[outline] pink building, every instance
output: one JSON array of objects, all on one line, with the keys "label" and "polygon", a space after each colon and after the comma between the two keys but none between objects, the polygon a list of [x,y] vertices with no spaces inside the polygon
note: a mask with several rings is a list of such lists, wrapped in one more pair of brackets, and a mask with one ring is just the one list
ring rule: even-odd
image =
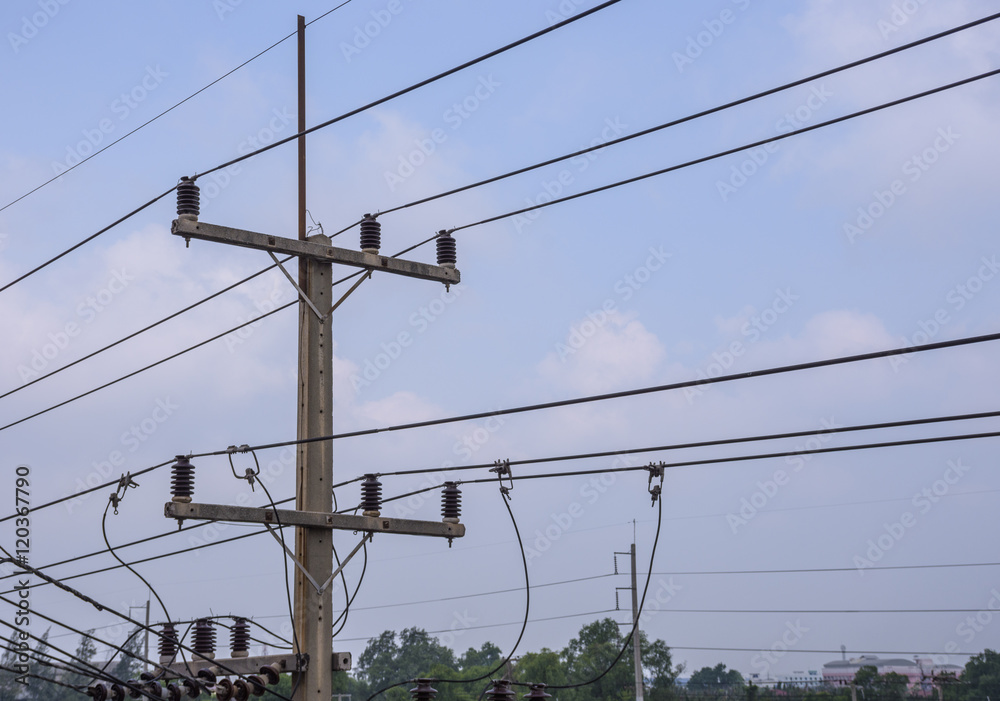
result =
[{"label": "pink building", "polygon": [[891,658],[883,659],[876,656],[863,655],[857,658],[832,661],[824,665],[823,672],[824,682],[835,685],[845,685],[851,683],[859,669],[864,666],[875,666],[880,675],[894,672],[908,678],[910,688],[924,686],[929,692],[932,686],[931,681],[934,676],[948,672],[959,677],[964,669],[960,666],[948,664],[935,664],[930,658]]}]

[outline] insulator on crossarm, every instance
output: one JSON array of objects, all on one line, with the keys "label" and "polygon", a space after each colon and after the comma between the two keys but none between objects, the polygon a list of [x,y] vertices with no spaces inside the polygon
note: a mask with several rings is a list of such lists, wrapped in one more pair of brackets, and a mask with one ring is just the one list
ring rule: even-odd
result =
[{"label": "insulator on crossarm", "polygon": [[244,658],[248,656],[249,652],[249,641],[250,637],[249,630],[249,624],[246,618],[237,617],[231,630],[231,656],[234,658]]},{"label": "insulator on crossarm", "polygon": [[548,694],[545,690],[547,685],[542,683],[538,683],[536,684],[531,684],[529,693],[524,694],[523,698],[540,700],[548,698],[551,698],[551,694]]},{"label": "insulator on crossarm", "polygon": [[459,523],[461,510],[461,492],[454,481],[446,481],[442,493],[442,521],[446,523]]},{"label": "insulator on crossarm", "polygon": [[98,683],[88,687],[87,692],[88,696],[89,696],[97,701],[107,701],[109,694],[108,689],[106,685],[102,683]]},{"label": "insulator on crossarm", "polygon": [[185,175],[177,187],[177,210],[178,218],[193,221],[198,221],[198,217],[200,213],[200,190],[193,180]]},{"label": "insulator on crossarm", "polygon": [[362,252],[374,254],[378,254],[380,247],[381,224],[370,214],[365,214],[360,226],[360,247]]},{"label": "insulator on crossarm", "polygon": [[511,688],[509,680],[495,680],[491,689],[485,693],[487,701],[514,701],[516,697],[515,693]]},{"label": "insulator on crossarm", "polygon": [[229,701],[234,698],[234,684],[227,678],[222,678],[216,683],[214,688],[216,696],[219,701]]},{"label": "insulator on crossarm", "polygon": [[437,266],[455,269],[457,260],[456,242],[454,238],[450,233],[445,230],[441,230],[436,237]]},{"label": "insulator on crossarm", "polygon": [[189,503],[192,501],[194,482],[194,467],[186,456],[176,456],[176,460],[171,469],[171,489],[172,501],[178,503]]},{"label": "insulator on crossarm", "polygon": [[173,662],[178,650],[178,634],[173,624],[169,622],[162,624],[161,635],[158,642],[159,660],[160,664],[166,665]]},{"label": "insulator on crossarm", "polygon": [[214,659],[215,655],[216,633],[214,625],[211,620],[203,618],[196,621],[194,625],[192,647],[195,653],[206,659]]},{"label": "insulator on crossarm", "polygon": [[245,701],[252,696],[262,696],[266,690],[263,681],[255,675],[251,675],[245,678],[236,680],[233,684],[234,696],[235,701]]},{"label": "insulator on crossarm", "polygon": [[272,663],[272,664],[261,666],[258,673],[264,678],[267,685],[276,685],[279,683],[281,670],[277,663]]},{"label": "insulator on crossarm", "polygon": [[362,500],[361,505],[364,516],[379,517],[382,503],[381,488],[382,484],[374,474],[366,474],[361,486],[362,490]]},{"label": "insulator on crossarm", "polygon": [[437,690],[431,687],[431,680],[424,678],[414,680],[417,686],[409,691],[414,701],[432,701],[436,698]]}]

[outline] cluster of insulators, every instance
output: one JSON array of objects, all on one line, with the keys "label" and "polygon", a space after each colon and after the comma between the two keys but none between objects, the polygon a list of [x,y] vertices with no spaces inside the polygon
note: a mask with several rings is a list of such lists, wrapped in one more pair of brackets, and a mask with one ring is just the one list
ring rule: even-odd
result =
[{"label": "cluster of insulators", "polygon": [[[514,701],[517,694],[513,691],[510,680],[495,680],[490,689],[485,695],[488,701]],[[438,692],[431,685],[434,679],[415,679],[416,686],[409,691],[413,701],[434,701]],[[536,699],[541,700],[552,697],[545,690],[546,684],[531,684],[529,693],[522,695],[526,699]]]},{"label": "cluster of insulators", "polygon": [[[249,674],[234,681],[225,677],[225,671],[216,666],[199,669],[194,679],[183,679],[163,685],[151,674],[143,673],[138,680],[130,680],[122,684],[97,683],[88,688],[88,694],[99,701],[122,701],[127,698],[159,698],[177,701],[187,698],[197,698],[203,693],[214,693],[217,699],[243,701],[253,696],[262,696],[266,691],[266,687],[279,684],[281,671],[277,663],[260,667],[258,674]],[[213,622],[209,619],[197,619],[193,625],[191,649],[195,652],[195,661],[215,659],[216,633]],[[162,624],[158,648],[160,664],[165,666],[174,663],[179,649],[178,633],[173,623]],[[232,627],[230,640],[232,658],[248,658],[250,637],[249,623],[246,618],[237,617]]]},{"label": "cluster of insulators", "polygon": [[[364,516],[377,517],[381,516],[382,500],[382,485],[376,474],[366,474],[361,483],[361,500],[360,507]],[[448,481],[443,484],[442,495],[442,521],[446,523],[459,523],[461,511],[461,492],[455,481]]]}]

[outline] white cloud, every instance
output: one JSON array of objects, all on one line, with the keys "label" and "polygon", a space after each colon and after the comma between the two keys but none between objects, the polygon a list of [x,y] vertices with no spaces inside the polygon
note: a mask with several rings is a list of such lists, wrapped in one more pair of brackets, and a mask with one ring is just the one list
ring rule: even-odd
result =
[{"label": "white cloud", "polygon": [[634,386],[651,378],[666,356],[665,349],[656,336],[647,330],[640,321],[616,311],[608,314],[601,313],[586,317],[571,328],[564,341],[545,357],[538,366],[539,374],[549,382],[583,393],[593,393]]}]

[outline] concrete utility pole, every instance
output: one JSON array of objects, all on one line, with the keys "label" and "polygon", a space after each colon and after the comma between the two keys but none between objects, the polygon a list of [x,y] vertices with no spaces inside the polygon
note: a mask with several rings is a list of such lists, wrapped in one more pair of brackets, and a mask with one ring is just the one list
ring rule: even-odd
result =
[{"label": "concrete utility pole", "polygon": [[615,574],[618,574],[618,566],[617,555],[630,555],[631,587],[616,587],[616,610],[618,610],[619,597],[618,592],[622,590],[630,590],[632,603],[632,618],[633,632],[632,636],[636,697],[637,701],[643,701],[644,696],[643,685],[643,677],[641,660],[640,635],[638,623],[639,613],[637,586],[636,555],[636,546],[633,542],[628,553],[615,551]]},{"label": "concrete utility pole", "polygon": [[643,676],[641,659],[640,640],[638,621],[639,617],[639,610],[637,588],[636,546],[633,542],[630,549],[632,604],[633,620],[633,644],[636,696],[637,701],[643,701],[644,694],[643,687]]},{"label": "concrete utility pole", "polygon": [[[329,701],[332,694],[332,671],[350,668],[350,654],[332,652],[332,584],[339,571],[375,532],[396,533],[454,538],[463,536],[466,528],[455,519],[438,522],[383,518],[376,510],[363,516],[332,513],[333,452],[329,441],[299,442],[296,469],[296,510],[254,508],[194,503],[176,498],[165,506],[165,516],[256,523],[272,526],[295,526],[294,630],[298,646],[293,655],[215,661],[241,673],[255,673],[263,665],[273,665],[277,671],[293,673],[294,701]],[[300,441],[333,435],[332,313],[374,270],[441,282],[447,285],[460,283],[460,274],[454,266],[454,239],[438,237],[439,266],[378,255],[377,222],[366,214],[368,241],[363,251],[334,248],[326,235],[306,236],[305,181],[305,136],[299,136],[298,238],[293,239],[209,224],[198,221],[197,188],[185,183],[178,189],[178,219],[173,222],[172,233],[187,239],[207,240],[267,251],[276,263],[276,254],[290,254],[299,257],[298,282],[279,264],[281,270],[300,295],[299,323],[297,437]],[[335,572],[333,568],[332,530],[362,531],[362,541]],[[366,274],[334,304],[332,298],[332,263],[360,268]],[[304,17],[298,16],[299,46],[299,132],[305,131],[304,68]],[[179,672],[210,664],[196,659],[187,667],[174,664],[169,667]]]}]

